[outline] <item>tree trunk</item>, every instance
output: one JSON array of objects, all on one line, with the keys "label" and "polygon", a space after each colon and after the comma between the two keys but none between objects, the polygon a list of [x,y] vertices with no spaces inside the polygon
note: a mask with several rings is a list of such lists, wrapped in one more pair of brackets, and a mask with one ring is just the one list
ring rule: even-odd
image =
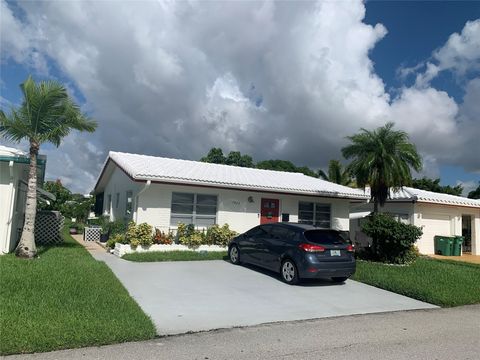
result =
[{"label": "tree trunk", "polygon": [[19,257],[31,259],[35,257],[37,252],[35,242],[34,234],[36,213],[37,201],[37,157],[39,149],[39,144],[31,139],[30,144],[30,157],[29,172],[27,196],[25,210],[25,220],[20,241],[15,251],[16,255]]},{"label": "tree trunk", "polygon": [[374,206],[373,213],[375,214],[379,213],[378,212],[379,205],[377,199],[374,199]]}]

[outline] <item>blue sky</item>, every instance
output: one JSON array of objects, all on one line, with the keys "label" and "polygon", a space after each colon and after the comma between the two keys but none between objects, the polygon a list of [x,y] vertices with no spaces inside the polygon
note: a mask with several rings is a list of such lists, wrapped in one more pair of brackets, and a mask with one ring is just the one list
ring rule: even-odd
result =
[{"label": "blue sky", "polygon": [[[480,117],[472,101],[464,103],[464,97],[474,98],[480,71],[480,56],[474,51],[479,41],[467,35],[478,30],[475,26],[468,30],[466,24],[480,18],[480,2],[405,2],[377,1],[316,4],[312,2],[175,4],[143,3],[133,8],[127,2],[97,3],[89,7],[83,3],[2,1],[1,70],[1,106],[4,111],[21,100],[18,86],[30,72],[37,79],[55,78],[65,83],[86,112],[100,122],[100,128],[94,136],[72,135],[58,153],[50,146],[43,147],[50,159],[47,176],[59,178],[79,191],[88,191],[93,184],[108,149],[194,159],[198,159],[213,145],[252,154],[256,160],[282,158],[315,168],[324,167],[330,158],[340,158],[340,149],[346,137],[362,127],[374,127],[389,119],[410,133],[425,158],[425,175],[441,178],[443,184],[456,185],[459,181],[471,187],[480,180],[479,147],[470,128],[478,132]],[[466,46],[459,50],[447,42],[453,33],[465,35]],[[425,66],[432,63],[438,71],[430,77]],[[401,69],[411,69],[409,76],[401,77]],[[411,124],[418,112],[418,124]],[[451,58],[460,59],[458,64],[452,64]],[[452,140],[465,137],[465,142]]]}]

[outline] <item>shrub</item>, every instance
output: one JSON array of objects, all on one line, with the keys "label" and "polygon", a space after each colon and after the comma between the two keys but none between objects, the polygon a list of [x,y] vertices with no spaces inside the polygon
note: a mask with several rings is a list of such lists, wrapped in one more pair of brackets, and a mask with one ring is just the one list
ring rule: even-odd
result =
[{"label": "shrub", "polygon": [[156,228],[155,233],[153,240],[153,243],[158,244],[166,244],[168,245],[173,243],[173,234],[169,232],[170,233],[166,233],[157,229]]},{"label": "shrub", "polygon": [[140,223],[136,228],[136,232],[135,234],[139,244],[143,246],[147,246],[152,245],[153,241],[153,239],[152,234],[153,230],[152,226],[147,223]]},{"label": "shrub", "polygon": [[116,234],[112,236],[111,236],[107,242],[106,241],[106,246],[111,249],[115,248],[116,243],[126,243],[125,236],[124,234]]},{"label": "shrub", "polygon": [[179,223],[177,227],[177,231],[176,238],[178,241],[178,242],[182,242],[181,241],[180,239],[185,238],[192,236],[195,231],[194,226],[193,224],[185,225],[187,224]]},{"label": "shrub", "polygon": [[120,220],[117,220],[113,222],[108,222],[108,223],[104,225],[104,229],[103,229],[105,232],[110,234],[110,236],[118,234],[125,234],[125,233],[127,229],[127,225],[124,221]]},{"label": "shrub", "polygon": [[215,224],[207,230],[206,235],[206,244],[215,245],[226,246],[233,237],[237,235],[237,233],[229,228],[229,224],[224,224],[221,228],[219,225]]},{"label": "shrub", "polygon": [[205,237],[203,232],[194,229],[193,233],[192,233],[187,236],[183,236],[179,238],[179,242],[184,245],[190,248],[196,248],[205,243]]},{"label": "shrub", "polygon": [[360,256],[368,257],[374,260],[397,264],[402,264],[414,261],[416,257],[417,253],[414,249],[414,244],[422,235],[422,229],[413,225],[400,223],[391,216],[387,214],[373,214],[366,223],[364,223],[362,227],[363,232],[373,240],[371,248],[360,254]]}]

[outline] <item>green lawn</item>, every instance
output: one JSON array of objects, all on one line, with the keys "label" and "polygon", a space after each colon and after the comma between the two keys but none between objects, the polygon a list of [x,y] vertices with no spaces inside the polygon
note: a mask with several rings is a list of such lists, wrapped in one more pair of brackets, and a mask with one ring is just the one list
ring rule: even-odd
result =
[{"label": "green lawn", "polygon": [[189,261],[212,260],[221,260],[227,258],[227,251],[209,252],[183,251],[170,251],[166,252],[154,251],[155,252],[135,253],[126,254],[121,258],[126,260],[138,262],[148,262],[171,261]]},{"label": "green lawn", "polygon": [[156,332],[153,324],[106,265],[93,259],[84,248],[73,240],[68,234],[64,233],[66,242],[58,246],[39,248],[39,259],[27,260],[18,259],[12,254],[0,256],[0,354],[4,355],[16,353],[48,351],[58,349],[88,346],[154,338]]},{"label": "green lawn", "polygon": [[409,266],[392,266],[378,263],[363,261],[357,261],[357,271],[352,279],[404,295],[423,301],[445,307],[457,306],[462,305],[480,303],[480,265],[458,262],[437,260],[421,257],[413,264]]}]

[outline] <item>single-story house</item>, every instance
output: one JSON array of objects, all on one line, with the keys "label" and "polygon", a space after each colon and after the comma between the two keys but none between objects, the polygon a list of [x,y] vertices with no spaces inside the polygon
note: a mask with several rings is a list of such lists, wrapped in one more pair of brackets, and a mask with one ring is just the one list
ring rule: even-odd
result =
[{"label": "single-story house", "polygon": [[368,197],[360,190],[350,188],[301,174],[215,164],[201,162],[118,152],[110,152],[93,191],[97,196],[97,209],[112,220],[132,220],[139,224],[145,222],[163,231],[175,230],[178,223],[194,224],[197,228],[205,228],[214,224],[222,225],[226,223],[236,232],[243,232],[259,224],[282,221],[310,223],[327,228],[333,228],[345,231],[349,231],[349,206],[351,200],[367,201]]},{"label": "single-story house", "polygon": [[[390,196],[384,207],[380,207],[379,211],[391,214],[402,222],[422,227],[424,233],[417,243],[418,250],[424,254],[434,254],[434,236],[438,235],[449,236],[465,236],[462,252],[480,256],[480,200],[422,190],[409,187],[404,187],[396,192],[391,191]],[[373,209],[373,204],[360,203],[353,201],[351,205],[350,218],[351,240],[362,239],[361,222]],[[368,188],[365,193],[369,195]]]},{"label": "single-story house", "polygon": [[[0,145],[0,246],[0,254],[4,254],[13,251],[20,238],[21,232],[23,226],[25,209],[28,178],[28,170],[30,161],[28,154],[17,149]],[[37,171],[38,185],[37,192],[37,196],[47,199],[55,200],[55,196],[41,189],[45,176],[46,156],[39,155],[37,162],[38,166]]]}]

